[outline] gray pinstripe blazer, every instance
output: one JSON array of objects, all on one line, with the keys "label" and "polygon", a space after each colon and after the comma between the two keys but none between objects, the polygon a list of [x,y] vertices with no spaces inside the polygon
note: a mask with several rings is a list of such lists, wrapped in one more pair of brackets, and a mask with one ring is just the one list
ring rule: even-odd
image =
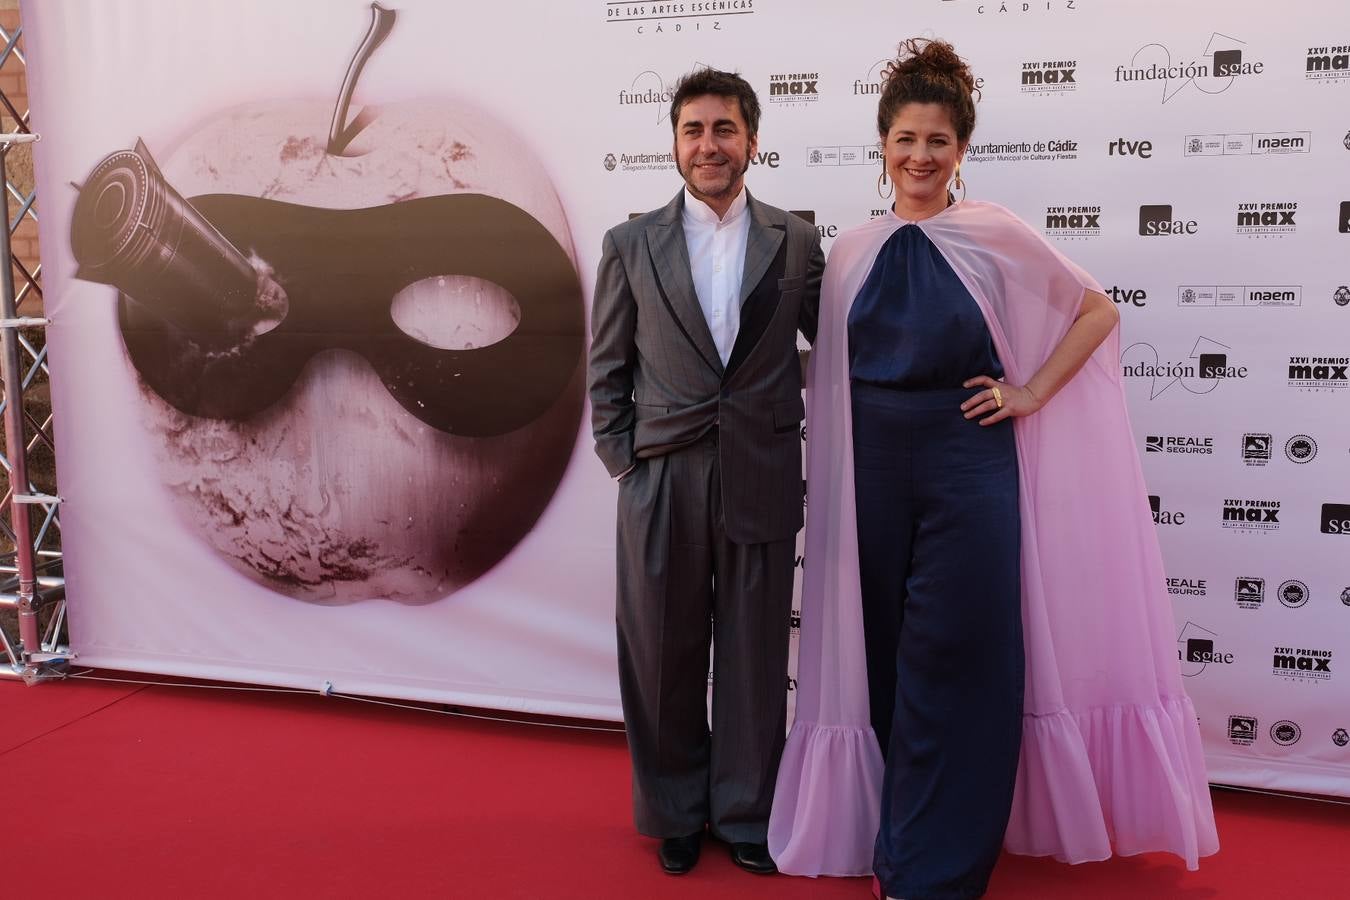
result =
[{"label": "gray pinstripe blazer", "polygon": [[740,544],[791,538],[802,525],[801,443],[798,430],[804,415],[796,341],[797,330],[814,341],[824,259],[815,227],[795,216],[747,196],[751,218],[742,281],[740,331],[726,367],[722,365],[694,288],[682,224],[683,190],[666,206],[617,226],[606,233],[595,288],[589,368],[589,392],[596,451],[612,476],[621,473],[641,458],[663,454],[696,441],[717,425],[724,511],[728,538]]}]

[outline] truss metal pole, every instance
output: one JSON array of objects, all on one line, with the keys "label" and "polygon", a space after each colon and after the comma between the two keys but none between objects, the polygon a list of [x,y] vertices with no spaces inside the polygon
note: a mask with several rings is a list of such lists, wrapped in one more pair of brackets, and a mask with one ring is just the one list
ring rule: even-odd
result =
[{"label": "truss metal pole", "polygon": [[23,384],[13,275],[6,164],[10,142],[6,140],[0,147],[0,248],[0,320],[0,370],[5,398],[4,423],[11,489],[11,522],[15,537],[15,556],[18,582],[16,600],[23,669],[31,667],[31,654],[41,650],[35,595],[36,572],[26,488],[29,484],[23,410]]}]

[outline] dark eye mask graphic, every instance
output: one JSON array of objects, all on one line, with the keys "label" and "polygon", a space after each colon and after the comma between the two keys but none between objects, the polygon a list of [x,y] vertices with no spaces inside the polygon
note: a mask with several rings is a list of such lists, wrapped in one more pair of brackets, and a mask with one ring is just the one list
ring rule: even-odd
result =
[{"label": "dark eye mask graphic", "polygon": [[[412,415],[438,431],[471,436],[500,435],[528,424],[549,408],[565,388],[581,356],[584,327],[579,279],[569,258],[552,234],[528,213],[503,200],[479,194],[447,194],[365,209],[333,210],[236,195],[205,195],[186,201],[166,182],[143,146],[112,155],[97,166],[80,192],[72,222],[72,245],[81,278],[120,288],[119,323],[132,363],[154,392],[185,414],[243,421],[283,399],[312,357],[326,350],[347,350],[365,358],[391,395]],[[517,302],[520,322],[506,338],[481,348],[441,349],[419,342],[397,327],[391,311],[392,298],[408,285],[434,276],[470,276],[502,287]],[[272,284],[241,248],[270,265]]]}]

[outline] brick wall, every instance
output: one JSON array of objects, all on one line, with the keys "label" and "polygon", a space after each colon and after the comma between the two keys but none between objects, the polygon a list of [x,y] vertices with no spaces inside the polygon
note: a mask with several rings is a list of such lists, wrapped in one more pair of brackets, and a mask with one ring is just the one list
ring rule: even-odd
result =
[{"label": "brick wall", "polygon": [[[12,53],[0,68],[0,91],[20,115],[29,111],[25,65]],[[26,215],[12,238],[12,251],[31,273],[36,266],[38,258],[38,238],[36,221]],[[6,161],[6,175],[24,195],[33,188],[33,169],[31,152],[29,146],[17,146],[9,151]],[[19,27],[20,15],[16,2],[0,2],[0,27],[11,37]],[[6,133],[15,130],[14,118],[6,107],[0,104],[0,125]],[[16,210],[16,204],[11,196],[10,200],[11,216]],[[23,313],[34,315],[25,300]],[[16,288],[23,284],[23,279],[16,275]],[[19,47],[24,47],[20,38]]]}]

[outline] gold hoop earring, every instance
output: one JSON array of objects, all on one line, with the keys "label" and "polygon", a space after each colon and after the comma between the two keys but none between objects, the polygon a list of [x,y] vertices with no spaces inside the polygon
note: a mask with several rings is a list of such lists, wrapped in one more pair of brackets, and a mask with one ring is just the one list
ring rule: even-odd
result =
[{"label": "gold hoop earring", "polygon": [[[885,169],[883,169],[877,180],[877,192],[880,198],[884,200],[892,198],[894,191],[893,183],[887,181]],[[889,184],[889,189],[886,193],[882,193],[882,184]]]},{"label": "gold hoop earring", "polygon": [[958,164],[955,170],[953,184],[956,189],[961,191],[961,201],[966,200],[966,185],[960,174],[960,164]]}]

